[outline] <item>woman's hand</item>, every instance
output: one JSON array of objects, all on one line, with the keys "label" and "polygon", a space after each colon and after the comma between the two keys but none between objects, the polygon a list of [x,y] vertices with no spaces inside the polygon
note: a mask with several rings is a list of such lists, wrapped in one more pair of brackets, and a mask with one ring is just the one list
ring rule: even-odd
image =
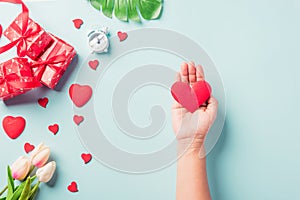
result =
[{"label": "woman's hand", "polygon": [[[191,113],[181,105],[175,101],[172,107],[172,118],[173,128],[177,138],[179,145],[183,147],[184,149],[191,145],[190,147],[200,149],[203,144],[204,139],[210,128],[214,122],[217,115],[218,103],[214,97],[209,97],[211,98],[207,101],[207,105],[203,105],[197,110],[193,113]],[[188,83],[192,86],[193,84],[197,82],[205,79],[203,69],[201,65],[196,65],[192,62],[188,63],[183,63],[181,66],[181,71],[177,74],[176,81],[180,81]]]}]

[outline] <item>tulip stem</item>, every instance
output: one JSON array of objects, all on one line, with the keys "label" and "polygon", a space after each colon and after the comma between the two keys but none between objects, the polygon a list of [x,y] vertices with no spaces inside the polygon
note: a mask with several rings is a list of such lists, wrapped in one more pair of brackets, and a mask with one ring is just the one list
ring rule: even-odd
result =
[{"label": "tulip stem", "polygon": [[6,186],[0,193],[0,197],[8,188],[8,186]]}]

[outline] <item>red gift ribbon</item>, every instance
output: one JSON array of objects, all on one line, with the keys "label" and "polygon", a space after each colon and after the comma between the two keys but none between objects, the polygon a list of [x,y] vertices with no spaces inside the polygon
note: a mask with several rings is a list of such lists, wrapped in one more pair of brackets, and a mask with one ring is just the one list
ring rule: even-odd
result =
[{"label": "red gift ribbon", "polygon": [[[15,73],[10,74],[6,74],[6,72],[9,71],[5,69],[9,66],[4,66],[0,69],[2,72],[3,76],[0,77],[0,84],[6,83],[8,85],[14,88],[23,89],[32,89],[41,85],[38,81],[30,82],[25,82],[20,80],[21,77],[19,76]],[[8,87],[8,93],[14,92],[16,91],[11,91],[10,87]],[[33,77],[27,77],[30,78],[35,78]]]},{"label": "red gift ribbon", "polygon": [[66,54],[65,50],[62,54],[51,57],[51,58],[44,61],[33,62],[31,65],[32,68],[36,67],[43,68],[43,70],[47,66],[54,70],[55,71],[60,73],[61,75],[65,70],[60,67],[52,66],[52,64],[56,64],[60,63],[65,62],[66,58],[65,54]]},{"label": "red gift ribbon", "polygon": [[2,47],[0,47],[0,54],[5,52],[7,51],[16,45],[17,45],[17,50],[18,56],[23,57],[26,55],[27,48],[27,44],[26,42],[27,38],[34,34],[39,32],[39,30],[30,28],[28,30],[29,15],[29,11],[25,4],[24,4],[22,0],[0,0],[0,2],[7,2],[17,4],[21,4],[22,6],[22,11],[21,15],[22,23],[22,32],[21,37]]}]

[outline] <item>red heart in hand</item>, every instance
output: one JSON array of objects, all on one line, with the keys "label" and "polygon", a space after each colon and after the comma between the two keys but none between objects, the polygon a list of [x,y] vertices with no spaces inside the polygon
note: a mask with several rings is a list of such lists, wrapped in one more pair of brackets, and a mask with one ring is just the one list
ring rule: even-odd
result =
[{"label": "red heart in hand", "polygon": [[92,158],[92,155],[91,154],[87,154],[83,153],[82,152],[81,157],[85,163],[86,164],[90,162]]},{"label": "red heart in hand", "polygon": [[3,128],[6,133],[11,139],[15,139],[19,137],[21,135],[25,128],[26,122],[24,118],[19,116],[20,117],[6,116],[3,120],[2,122]]},{"label": "red heart in hand", "polygon": [[91,69],[92,68],[94,70],[96,70],[99,64],[99,61],[97,60],[92,60],[94,61],[89,61],[89,63],[88,63]]},{"label": "red heart in hand", "polygon": [[205,81],[199,81],[192,85],[192,87],[187,83],[181,82],[177,82],[172,85],[171,90],[172,95],[174,99],[184,107],[190,112],[192,113],[197,110],[200,106],[208,100],[211,94],[211,88],[209,84]]},{"label": "red heart in hand", "polygon": [[80,29],[82,24],[83,24],[83,20],[81,19],[74,19],[73,21],[75,28]]},{"label": "red heart in hand", "polygon": [[46,96],[45,98],[42,98],[38,99],[38,104],[42,107],[46,108],[47,104],[48,104],[49,100]]},{"label": "red heart in hand", "polygon": [[59,125],[57,124],[52,124],[54,125],[49,125],[48,127],[49,131],[50,131],[55,135],[58,133],[59,129]]},{"label": "red heart in hand", "polygon": [[2,36],[2,27],[0,23],[0,39]]},{"label": "red heart in hand", "polygon": [[120,42],[121,42],[127,39],[128,35],[126,32],[122,32],[120,30],[117,34],[119,38]]},{"label": "red heart in hand", "polygon": [[90,99],[92,95],[92,88],[90,86],[86,85],[72,84],[69,89],[69,93],[70,97],[73,102],[77,107],[81,107],[85,105]]},{"label": "red heart in hand", "polygon": [[72,182],[71,183],[67,188],[69,191],[75,193],[73,192],[78,192],[78,187],[76,182],[74,181]]},{"label": "red heart in hand", "polygon": [[31,143],[25,143],[24,148],[25,152],[28,153],[32,151],[33,149],[34,151],[35,146],[30,144]]},{"label": "red heart in hand", "polygon": [[83,116],[75,115],[73,116],[73,120],[76,125],[79,125],[84,121],[84,117]]}]

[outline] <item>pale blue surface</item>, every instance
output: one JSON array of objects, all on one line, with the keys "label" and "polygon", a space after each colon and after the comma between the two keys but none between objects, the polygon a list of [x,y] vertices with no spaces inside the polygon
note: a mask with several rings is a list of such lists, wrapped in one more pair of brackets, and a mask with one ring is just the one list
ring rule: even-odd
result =
[{"label": "pale blue surface", "polygon": [[[209,180],[213,198],[224,200],[251,200],[256,199],[267,200],[300,199],[299,184],[300,186],[299,135],[298,120],[300,95],[297,86],[300,85],[298,77],[300,63],[298,53],[300,30],[299,26],[300,12],[300,4],[298,0],[232,1],[188,1],[173,0],[165,2],[164,12],[160,21],[145,22],[141,25],[121,22],[115,19],[111,20],[104,17],[83,0],[58,0],[39,3],[28,3],[32,17],[46,29],[74,45],[79,53],[78,66],[71,74],[60,92],[44,90],[26,97],[36,99],[42,96],[49,96],[50,102],[46,110],[36,106],[36,101],[8,106],[1,104],[0,118],[8,114],[25,116],[28,123],[25,131],[21,137],[14,141],[7,138],[1,128],[0,141],[1,152],[0,173],[0,184],[5,185],[5,166],[10,163],[23,152],[23,144],[27,141],[36,144],[43,140],[53,148],[53,156],[59,165],[57,182],[53,188],[43,185],[38,199],[122,199],[126,200],[139,199],[151,200],[156,199],[175,199],[175,187],[176,165],[172,166],[159,172],[145,175],[130,175],[117,172],[103,166],[95,161],[86,166],[81,163],[80,154],[85,151],[76,134],[72,121],[72,107],[67,94],[68,87],[75,79],[78,68],[89,53],[86,43],[85,33],[90,25],[102,24],[110,27],[112,32],[134,29],[138,27],[161,27],[175,30],[188,36],[200,44],[214,60],[223,79],[227,97],[227,119],[223,135],[214,150],[208,157],[208,166]],[[16,15],[19,10],[2,3],[0,10],[0,22],[5,28]],[[72,180],[78,181],[80,193],[72,194],[65,189]],[[47,126],[58,121],[61,126],[59,134],[54,136],[48,132]],[[71,20],[79,17],[83,18],[85,25],[78,31],[74,29]]]}]

